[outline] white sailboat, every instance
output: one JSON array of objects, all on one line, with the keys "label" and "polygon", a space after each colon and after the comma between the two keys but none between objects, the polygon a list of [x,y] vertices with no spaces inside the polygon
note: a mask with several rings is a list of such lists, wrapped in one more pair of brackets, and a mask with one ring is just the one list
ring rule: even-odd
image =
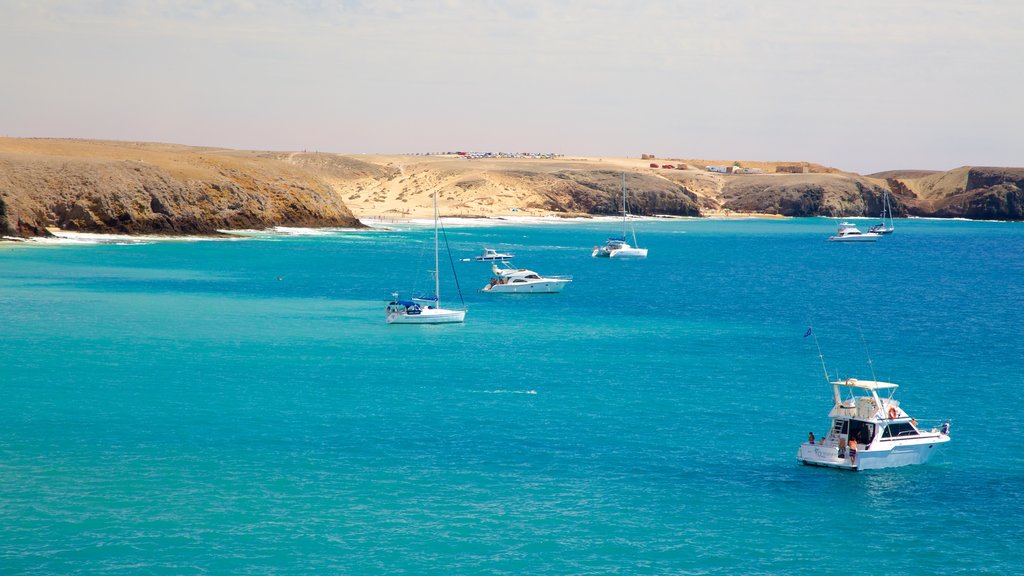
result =
[{"label": "white sailboat", "polygon": [[411,300],[400,300],[397,293],[393,295],[393,300],[386,306],[386,320],[388,324],[429,324],[460,323],[464,322],[466,311],[464,307],[460,309],[448,309],[441,306],[440,296],[439,267],[439,238],[438,234],[439,220],[437,201],[437,193],[435,189],[434,194],[434,220],[435,236],[434,240],[435,264],[434,270],[435,288],[434,294],[427,298],[415,298]]},{"label": "white sailboat", "polygon": [[[894,232],[894,226],[891,206],[889,200],[889,196],[888,191],[883,190],[884,198],[883,209],[881,215],[881,223],[874,225],[869,228],[869,233],[873,233],[886,235]],[[885,219],[888,212],[889,223],[887,227],[886,225]]]},{"label": "white sailboat", "polygon": [[[632,224],[628,224],[628,214],[626,202],[626,194],[625,175],[623,172],[622,177],[622,199],[623,231],[621,237],[610,237],[604,246],[595,246],[592,252],[592,257],[599,258],[646,258],[648,253],[648,249],[636,247],[637,241],[634,228]],[[632,233],[633,247],[626,240],[627,223]]]}]

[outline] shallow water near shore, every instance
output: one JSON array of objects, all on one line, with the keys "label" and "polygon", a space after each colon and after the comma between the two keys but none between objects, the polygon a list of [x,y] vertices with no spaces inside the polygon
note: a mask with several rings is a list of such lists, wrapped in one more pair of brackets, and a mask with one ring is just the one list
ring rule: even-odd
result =
[{"label": "shallow water near shore", "polygon": [[[383,309],[392,292],[431,289],[433,230],[337,231],[322,235],[256,233],[242,241],[34,247],[0,250],[0,316],[4,321],[0,454],[0,573],[483,573],[846,574],[855,572],[1008,574],[1024,565],[1024,458],[1011,436],[1024,422],[1024,224],[898,219],[896,233],[874,244],[825,243],[837,222],[818,218],[778,221],[644,221],[636,231],[651,254],[645,262],[592,259],[589,250],[616,230],[610,222],[448,227],[458,286],[442,253],[442,300],[452,304],[460,287],[470,309],[464,326],[387,326]],[[794,455],[809,431],[825,433],[830,400],[813,339],[802,337],[812,321],[831,373],[869,379],[868,348],[877,379],[901,383],[897,396],[918,420],[952,419],[952,438],[927,465],[852,474],[800,466]],[[489,277],[489,264],[457,261],[481,253],[484,245],[516,253],[515,263],[547,274],[573,274],[574,282],[558,295],[479,294]]]}]

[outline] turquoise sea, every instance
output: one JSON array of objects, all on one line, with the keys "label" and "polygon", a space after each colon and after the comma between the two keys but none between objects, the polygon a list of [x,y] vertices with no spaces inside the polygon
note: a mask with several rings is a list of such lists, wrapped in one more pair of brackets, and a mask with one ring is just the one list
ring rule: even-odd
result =
[{"label": "turquoise sea", "polygon": [[[801,219],[780,221],[649,221],[637,228],[650,259],[631,262],[592,259],[589,250],[615,229],[606,222],[447,228],[455,258],[477,255],[485,245],[517,252],[516,263],[548,274],[573,274],[574,282],[560,295],[504,296],[479,294],[490,275],[486,263],[454,262],[470,313],[464,326],[387,326],[383,310],[392,290],[429,289],[433,229],[256,235],[242,240],[75,246],[0,246],[0,573],[7,574],[976,574],[1016,574],[1024,567],[1024,457],[1018,436],[1024,422],[1024,224],[897,219],[895,235],[869,245],[827,244],[835,220]],[[802,337],[812,321],[830,372],[870,379],[869,356],[878,378],[902,384],[897,396],[918,420],[951,418],[953,439],[924,466],[858,473],[803,467],[794,460],[799,443],[826,430],[830,400],[813,339]],[[450,274],[443,273],[442,299],[456,293]]]}]

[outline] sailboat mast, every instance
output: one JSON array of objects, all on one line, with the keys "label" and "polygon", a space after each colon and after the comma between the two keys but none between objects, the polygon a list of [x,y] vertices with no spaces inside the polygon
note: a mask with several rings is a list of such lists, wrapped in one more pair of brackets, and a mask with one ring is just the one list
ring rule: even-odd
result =
[{"label": "sailboat mast", "polygon": [[626,237],[627,218],[626,205],[626,193],[625,176],[624,171],[621,175],[622,179],[622,203],[623,225],[623,230],[622,237],[624,241]]},{"label": "sailboat mast", "polygon": [[435,268],[434,272],[435,280],[435,295],[437,308],[440,308],[439,285],[439,255],[438,232],[438,216],[437,191],[435,187],[433,200],[434,204],[435,242]]}]

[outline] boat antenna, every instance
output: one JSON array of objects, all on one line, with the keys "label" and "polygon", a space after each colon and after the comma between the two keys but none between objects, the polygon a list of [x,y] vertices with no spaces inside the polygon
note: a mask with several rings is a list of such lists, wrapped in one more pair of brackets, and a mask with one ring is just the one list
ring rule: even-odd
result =
[{"label": "boat antenna", "polygon": [[809,322],[809,326],[805,335],[805,337],[809,335],[812,336],[816,346],[826,382],[829,384],[831,384],[821,349],[816,335],[813,331],[813,327]]},{"label": "boat antenna", "polygon": [[860,325],[858,325],[858,331],[864,347],[867,358],[867,361],[873,380],[877,381],[869,348]]},{"label": "boat antenna", "polygon": [[[813,327],[810,321],[805,337],[809,335],[812,336],[816,346],[823,371],[824,376],[827,384],[833,387],[834,400],[836,404],[840,404],[842,400],[839,394],[838,386],[831,382],[829,376],[822,352],[816,335],[813,331]],[[837,382],[838,380],[838,374],[837,376]]]}]

